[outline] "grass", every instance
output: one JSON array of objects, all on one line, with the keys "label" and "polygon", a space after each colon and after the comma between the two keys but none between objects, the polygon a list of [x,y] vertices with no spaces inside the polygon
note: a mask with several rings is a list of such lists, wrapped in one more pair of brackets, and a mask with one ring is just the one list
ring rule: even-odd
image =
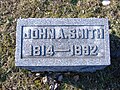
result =
[{"label": "grass", "polygon": [[[45,17],[50,18],[70,18],[68,17],[75,18],[87,18],[92,17],[103,18],[107,18],[109,19],[110,31],[110,40],[111,46],[110,44],[111,51],[116,51],[120,45],[120,4],[119,0],[111,0],[111,4],[108,6],[104,6],[101,4],[101,0],[1,0],[0,3],[0,76],[1,74],[0,81],[0,86],[1,90],[48,90],[50,85],[46,84],[44,85],[41,80],[45,73],[41,73],[40,77],[35,76],[35,73],[31,73],[30,71],[25,70],[15,67],[15,47],[16,41],[15,43],[16,35],[16,20],[21,17],[22,18],[41,18]],[[64,77],[62,81],[63,82],[59,82],[60,86],[59,87],[60,90],[90,90],[97,90],[95,89],[102,90],[110,90],[108,89],[118,90],[120,87],[120,58],[115,58],[117,59],[111,59],[112,64],[104,69],[105,70],[100,70],[93,73],[61,73]],[[79,79],[76,83],[73,77],[77,75],[79,75]],[[50,76],[54,76],[56,73],[52,72]]]}]

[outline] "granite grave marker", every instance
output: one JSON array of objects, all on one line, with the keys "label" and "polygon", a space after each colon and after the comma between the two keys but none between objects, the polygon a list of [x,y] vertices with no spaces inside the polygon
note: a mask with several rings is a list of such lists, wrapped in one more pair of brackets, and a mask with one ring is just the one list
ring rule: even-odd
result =
[{"label": "granite grave marker", "polygon": [[85,19],[77,18],[30,18],[26,19],[18,19],[17,23],[16,42],[16,47],[15,62],[16,66],[17,66],[28,69],[34,72],[45,71],[76,71],[81,72],[86,71],[90,72],[94,71],[98,69],[101,69],[105,67],[110,64],[110,53],[109,42],[108,23],[108,19],[102,18],[83,18]]}]

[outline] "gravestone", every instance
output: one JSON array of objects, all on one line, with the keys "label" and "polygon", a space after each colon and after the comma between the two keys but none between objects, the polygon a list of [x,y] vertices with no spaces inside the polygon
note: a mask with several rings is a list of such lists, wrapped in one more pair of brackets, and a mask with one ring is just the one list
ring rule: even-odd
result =
[{"label": "gravestone", "polygon": [[95,71],[99,69],[102,69],[108,65],[110,65],[110,53],[109,40],[108,23],[108,19],[102,18],[83,18],[85,19],[77,18],[39,18],[41,19],[35,18],[29,18],[27,19],[18,19],[17,23],[16,42],[16,47],[15,64],[20,67],[31,70],[32,72],[47,71],[70,71],[77,72],[75,71],[82,72],[91,72]]}]

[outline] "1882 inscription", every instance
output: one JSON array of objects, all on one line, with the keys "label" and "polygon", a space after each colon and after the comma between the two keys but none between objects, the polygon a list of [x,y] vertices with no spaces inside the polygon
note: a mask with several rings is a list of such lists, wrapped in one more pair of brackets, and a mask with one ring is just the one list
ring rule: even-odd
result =
[{"label": "1882 inscription", "polygon": [[[65,26],[34,26],[30,27],[26,26],[23,26],[23,36],[22,34],[23,42],[23,56],[26,57],[49,57],[47,56],[56,57],[54,56],[61,57],[67,57],[84,56],[104,56],[102,55],[98,55],[104,53],[100,51],[99,48],[102,43],[96,44],[96,42],[94,41],[104,40],[104,27],[102,26],[71,26],[67,25]],[[62,52],[67,53],[67,54],[63,56],[62,53]],[[88,43],[90,42],[87,40],[91,40],[92,42]],[[42,41],[44,40],[45,42]],[[31,42],[32,40],[32,44]],[[61,45],[62,44],[64,45]]]}]

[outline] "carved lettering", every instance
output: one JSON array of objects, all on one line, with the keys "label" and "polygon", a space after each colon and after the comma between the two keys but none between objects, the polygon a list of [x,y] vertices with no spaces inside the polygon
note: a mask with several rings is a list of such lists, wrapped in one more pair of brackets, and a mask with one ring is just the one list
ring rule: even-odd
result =
[{"label": "carved lettering", "polygon": [[104,39],[104,29],[97,29],[98,32],[97,33],[98,37],[96,38],[100,39]]},{"label": "carved lettering", "polygon": [[31,29],[26,30],[23,34],[23,38],[26,39],[30,39],[31,37]]},{"label": "carved lettering", "polygon": [[94,56],[98,55],[98,47],[96,46],[90,46],[91,50],[91,56]]},{"label": "carved lettering", "polygon": [[38,36],[39,34],[39,30],[36,28],[32,30],[31,34],[31,38],[36,39],[40,36]]},{"label": "carved lettering", "polygon": [[92,29],[94,30],[86,28],[84,29],[79,28],[75,29],[77,28],[71,30],[71,29],[66,30],[65,28],[56,29],[54,28],[41,28],[37,27],[39,28],[35,27],[37,28],[31,28],[30,30],[30,28],[23,33],[24,34],[23,37],[25,39],[104,39],[104,29]]},{"label": "carved lettering", "polygon": [[73,55],[79,56],[82,55],[82,46],[80,45],[74,45],[72,46],[73,48]]},{"label": "carved lettering", "polygon": [[63,29],[61,29],[59,30],[58,39],[65,39],[65,35]]},{"label": "carved lettering", "polygon": [[45,29],[40,29],[39,32],[39,38],[42,39],[46,39],[47,37],[46,32],[48,31]]},{"label": "carved lettering", "polygon": [[88,29],[83,29],[83,39],[88,39]]},{"label": "carved lettering", "polygon": [[47,39],[55,39],[55,29],[47,29]]},{"label": "carved lettering", "polygon": [[79,45],[73,45],[72,44],[71,49],[72,56],[97,56],[98,54],[98,47],[96,46],[91,46],[87,45],[83,46]]},{"label": "carved lettering", "polygon": [[40,45],[37,46],[31,45],[31,56],[53,56],[54,54],[54,47],[51,45],[47,46],[43,45],[40,46]]},{"label": "carved lettering", "polygon": [[[29,51],[24,51],[23,54],[30,56],[38,57],[39,56],[41,57],[54,56],[52,57],[57,56],[55,57],[63,55],[65,53],[67,53],[65,57],[72,56],[78,56],[76,57],[82,56],[86,57],[91,56],[93,57],[99,55],[103,55],[98,53],[102,51],[99,51],[99,47],[100,43],[99,43],[95,45],[95,43],[97,40],[98,43],[100,39],[104,39],[104,30],[102,26],[93,27],[89,26],[81,27],[83,26],[77,27],[77,26],[70,28],[65,26],[59,27],[43,27],[36,26],[38,27],[25,27],[25,29],[22,36],[23,40],[23,42],[25,42],[32,43],[28,45],[27,43],[25,47],[22,47],[26,50],[27,50],[26,47],[27,45],[29,49],[29,45],[31,45]],[[68,47],[66,46],[65,47],[63,46],[68,44]],[[55,44],[58,43],[58,42],[55,41],[59,41],[59,43],[60,44]],[[35,40],[34,43],[31,41]],[[73,41],[76,39],[78,41]],[[94,41],[93,39],[98,39],[96,40]],[[67,40],[62,40],[62,39],[66,39]],[[44,44],[44,40],[45,38],[45,42]],[[91,40],[90,42],[89,44],[89,40]],[[30,38],[30,42],[29,40]],[[93,40],[93,44],[92,42]],[[37,40],[38,39],[40,40]],[[61,43],[62,42],[64,43]],[[57,46],[54,46],[55,45]],[[61,54],[58,54],[59,53]]]},{"label": "carved lettering", "polygon": [[72,30],[70,30],[70,39],[75,39],[76,37],[76,30],[74,29]]},{"label": "carved lettering", "polygon": [[54,54],[54,46],[51,46],[51,45],[47,47],[46,50],[46,56],[53,56]]},{"label": "carved lettering", "polygon": [[82,32],[83,31],[79,29],[75,31],[78,33],[76,35],[78,40],[79,39],[83,37]]},{"label": "carved lettering", "polygon": [[42,55],[41,54],[41,47],[39,46],[32,46],[32,50],[33,54],[31,55],[36,56]]},{"label": "carved lettering", "polygon": [[84,46],[84,51],[83,49],[84,52],[85,57],[86,56],[90,55],[90,46]]}]

